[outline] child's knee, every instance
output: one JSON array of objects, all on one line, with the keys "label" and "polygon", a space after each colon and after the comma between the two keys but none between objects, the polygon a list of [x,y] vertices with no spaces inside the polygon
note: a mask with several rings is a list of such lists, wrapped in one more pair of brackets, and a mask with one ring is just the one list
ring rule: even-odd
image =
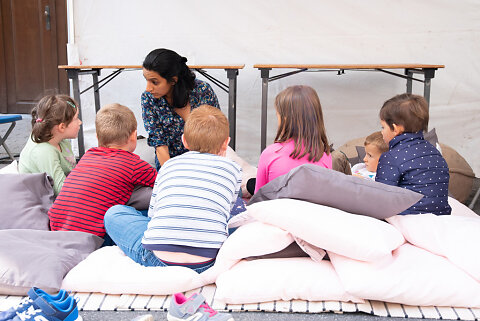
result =
[{"label": "child's knee", "polygon": [[115,217],[121,215],[121,213],[125,212],[125,205],[114,205],[107,210],[104,216],[104,225],[106,226],[111,220],[115,220]]}]

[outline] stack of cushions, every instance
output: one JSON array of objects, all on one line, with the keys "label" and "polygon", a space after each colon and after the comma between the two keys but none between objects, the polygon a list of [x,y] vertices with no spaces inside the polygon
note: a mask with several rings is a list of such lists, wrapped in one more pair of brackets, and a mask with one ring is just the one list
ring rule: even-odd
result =
[{"label": "stack of cushions", "polygon": [[53,203],[54,197],[51,178],[44,173],[38,174],[17,174],[14,165],[7,168],[3,168],[0,177],[0,245],[0,294],[25,295],[32,286],[39,287],[49,292],[55,292],[59,290],[63,279],[67,272],[100,246],[103,240],[95,235],[79,232],[53,232],[49,230],[48,210]]},{"label": "stack of cushions", "polygon": [[[475,175],[471,167],[461,155],[452,148],[444,144],[438,143],[438,139],[435,128],[424,134],[425,139],[427,140],[439,149],[446,161],[449,168],[450,179],[449,182],[449,194],[459,201],[463,203],[467,200],[471,193]],[[352,166],[363,161],[365,154],[365,150],[364,146],[365,136],[348,141],[337,149],[346,155],[351,165]]]}]

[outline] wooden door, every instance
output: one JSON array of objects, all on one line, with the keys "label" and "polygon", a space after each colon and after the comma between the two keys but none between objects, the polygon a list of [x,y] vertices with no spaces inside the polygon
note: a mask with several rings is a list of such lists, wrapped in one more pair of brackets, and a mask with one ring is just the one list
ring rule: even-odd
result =
[{"label": "wooden door", "polygon": [[0,63],[0,112],[7,113],[29,113],[36,101],[46,94],[51,93],[68,93],[68,81],[64,72],[59,72],[57,65],[66,63],[67,24],[66,19],[66,0],[0,0]]}]

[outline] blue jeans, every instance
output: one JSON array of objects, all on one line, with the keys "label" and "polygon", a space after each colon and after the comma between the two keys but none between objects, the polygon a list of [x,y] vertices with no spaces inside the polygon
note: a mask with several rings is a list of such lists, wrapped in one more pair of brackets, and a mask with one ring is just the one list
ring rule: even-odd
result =
[{"label": "blue jeans", "polygon": [[[108,234],[118,247],[129,257],[136,262],[144,266],[169,266],[155,256],[155,254],[150,250],[143,248],[142,243],[143,234],[147,229],[150,218],[141,212],[132,207],[124,205],[116,205],[108,209],[104,217],[104,222],[105,228]],[[200,273],[211,267],[214,263],[213,261],[212,264],[192,269],[198,273]]]}]

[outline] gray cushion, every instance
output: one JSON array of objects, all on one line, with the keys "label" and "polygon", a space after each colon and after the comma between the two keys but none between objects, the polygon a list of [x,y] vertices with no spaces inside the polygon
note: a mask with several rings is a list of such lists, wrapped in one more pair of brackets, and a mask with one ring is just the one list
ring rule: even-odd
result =
[{"label": "gray cushion", "polygon": [[293,169],[288,173],[273,180],[258,190],[247,205],[262,201],[283,198],[289,198],[307,201],[340,209],[351,213],[369,216],[382,219],[398,214],[419,201],[424,196],[406,189],[352,176],[311,164],[305,164]]},{"label": "gray cushion", "polygon": [[0,230],[0,294],[15,295],[26,295],[27,291],[33,286],[39,287],[48,292],[55,292],[60,289],[64,276],[76,265],[102,244],[103,239],[93,234],[73,231],[51,231],[31,230],[9,229],[11,230]]},{"label": "gray cushion", "polygon": [[138,185],[140,186],[135,186],[135,187],[130,198],[126,204],[127,205],[133,207],[138,210],[146,210],[149,208],[149,204],[150,202],[153,189],[152,187],[142,186]]},{"label": "gray cushion", "polygon": [[26,229],[49,230],[49,221],[47,213],[54,200],[54,195],[51,178],[46,173],[38,173],[36,174],[4,174],[0,175],[0,230],[5,229]]}]

